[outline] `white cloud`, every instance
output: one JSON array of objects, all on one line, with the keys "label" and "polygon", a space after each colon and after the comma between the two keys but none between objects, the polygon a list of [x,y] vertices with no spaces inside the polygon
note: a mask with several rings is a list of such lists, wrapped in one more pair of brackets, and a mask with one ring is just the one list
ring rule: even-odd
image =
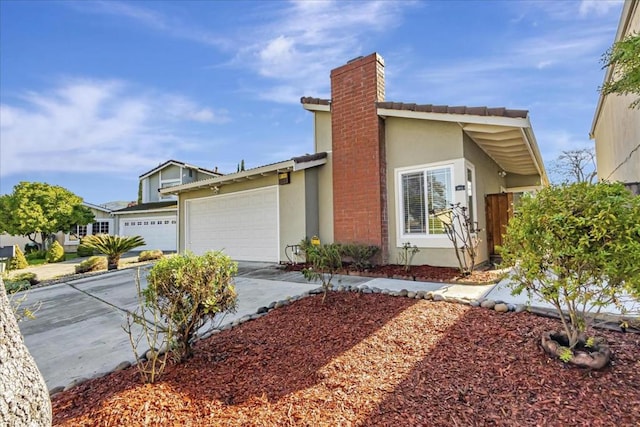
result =
[{"label": "white cloud", "polygon": [[151,9],[142,7],[138,4],[126,3],[118,1],[111,0],[107,1],[83,2],[69,2],[64,4],[82,12],[113,15],[120,16],[133,20],[146,27],[166,34],[172,37],[194,41],[199,43],[216,47],[224,48],[229,46],[229,41],[225,38],[204,29],[195,26],[193,22],[184,22],[172,16],[167,16]]},{"label": "white cloud", "polygon": [[229,120],[225,111],[219,112],[197,104],[186,97],[138,88],[121,81],[76,79],[67,81],[49,92],[29,92],[21,96],[18,102],[0,104],[0,132],[1,150],[0,171],[3,177],[17,173],[50,171],[57,172],[127,172],[145,169],[171,157],[178,147],[183,150],[197,145],[193,137],[182,129],[181,125],[191,122],[210,124],[221,123]]},{"label": "white cloud", "polygon": [[242,49],[239,49],[231,65],[254,70],[261,76],[278,82],[274,87],[259,94],[259,98],[268,99],[278,102],[297,103],[302,95],[316,96],[327,91],[328,85],[328,71],[340,64],[358,55],[370,53],[362,51],[362,38],[367,34],[387,31],[400,24],[401,10],[412,3],[381,1],[343,2],[331,1],[294,1],[281,11],[266,25],[249,32],[247,41]]},{"label": "white cloud", "polygon": [[580,16],[586,16],[592,13],[598,16],[602,16],[607,14],[611,10],[618,9],[623,0],[581,0],[579,8],[579,12]]}]

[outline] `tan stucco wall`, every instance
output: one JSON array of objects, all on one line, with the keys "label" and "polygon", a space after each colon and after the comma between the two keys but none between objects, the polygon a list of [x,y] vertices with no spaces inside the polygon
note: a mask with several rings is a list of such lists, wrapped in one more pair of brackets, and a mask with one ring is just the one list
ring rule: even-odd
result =
[{"label": "tan stucco wall", "polygon": [[617,181],[628,183],[640,182],[640,150],[636,150],[624,164],[614,171],[629,155],[634,148],[640,143],[640,109],[628,109],[629,104],[634,101],[635,96],[624,96],[610,95],[605,98],[601,112],[594,134],[596,142],[596,150],[598,174],[598,178],[602,180]]},{"label": "tan stucco wall", "polygon": [[[593,134],[595,141],[598,176],[599,180],[618,181],[629,183],[635,183],[640,182],[640,150],[636,150],[626,162],[616,170],[619,164],[623,163],[640,142],[640,108],[633,109],[627,108],[638,97],[631,95],[614,95],[605,96],[602,106]],[[623,37],[640,32],[640,4],[636,3],[635,10],[629,10],[632,14],[629,27]]]},{"label": "tan stucco wall", "polygon": [[[449,123],[389,117],[385,121],[386,156],[387,170],[387,197],[389,248],[389,263],[398,263],[401,250],[398,240],[398,235],[396,197],[397,184],[396,179],[396,169],[442,162],[462,164],[463,149],[462,140],[462,131],[459,125],[453,123]],[[438,238],[438,247],[425,247],[416,241],[409,243],[418,245],[421,251],[413,257],[413,265],[426,264],[444,266],[457,266],[456,255],[444,235],[442,239]],[[456,165],[454,173],[453,185],[458,184],[460,179],[464,180],[463,171]]]},{"label": "tan stucco wall", "polygon": [[331,114],[328,112],[315,112],[314,127],[316,152],[327,152],[327,162],[324,166],[317,168],[318,178],[318,196],[319,218],[319,236],[323,243],[332,243],[334,234],[333,223],[333,192],[332,159]]},{"label": "tan stucco wall", "polygon": [[[297,244],[305,237],[307,224],[305,214],[306,209],[305,184],[305,171],[291,172],[290,184],[278,186],[279,212],[279,239],[280,261],[286,261],[285,246],[291,244]],[[210,197],[214,194],[210,188],[181,193],[179,198],[178,249],[181,252],[185,250],[185,223],[184,219],[186,201],[203,197]],[[227,194],[278,185],[277,174],[231,184],[219,186],[219,195]]]}]

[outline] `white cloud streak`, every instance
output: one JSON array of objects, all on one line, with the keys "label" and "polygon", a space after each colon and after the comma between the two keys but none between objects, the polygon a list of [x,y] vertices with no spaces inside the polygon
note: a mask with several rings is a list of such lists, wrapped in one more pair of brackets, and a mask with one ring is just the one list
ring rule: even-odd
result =
[{"label": "white cloud streak", "polygon": [[139,89],[123,81],[76,79],[65,82],[50,92],[29,92],[20,96],[20,102],[0,104],[0,135],[1,147],[0,174],[5,176],[20,172],[127,172],[145,169],[171,157],[179,143],[181,150],[197,144],[189,133],[181,131],[183,125],[192,122],[209,125],[223,123],[230,120],[226,112],[204,107],[183,96]]},{"label": "white cloud streak", "polygon": [[350,2],[328,1],[296,1],[290,3],[271,23],[257,29],[252,35],[252,41],[237,53],[231,65],[250,68],[261,76],[278,82],[275,86],[258,94],[263,99],[287,103],[298,103],[301,95],[314,96],[327,96],[328,82],[328,71],[349,59],[368,52],[363,52],[362,39],[366,35],[390,30],[400,24],[402,10],[411,3],[403,2],[375,1]]}]

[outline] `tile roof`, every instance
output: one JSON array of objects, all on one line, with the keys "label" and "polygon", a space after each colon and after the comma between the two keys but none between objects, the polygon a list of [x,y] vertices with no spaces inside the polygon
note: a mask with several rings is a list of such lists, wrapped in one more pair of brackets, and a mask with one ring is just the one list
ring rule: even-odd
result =
[{"label": "tile roof", "polygon": [[114,211],[114,213],[128,212],[141,211],[155,209],[169,208],[173,207],[177,207],[177,201],[168,201],[145,203],[139,204]]},{"label": "tile roof", "polygon": [[523,110],[507,109],[503,107],[498,107],[492,108],[483,106],[479,107],[455,106],[409,103],[387,102],[377,102],[377,108],[410,111],[455,114],[462,114],[484,116],[494,116],[514,118],[526,118],[528,114],[528,110]]},{"label": "tile roof", "polygon": [[302,97],[300,101],[301,101],[302,104],[307,104],[326,105],[330,105],[330,101],[329,99],[325,99],[310,97]]},{"label": "tile roof", "polygon": [[[385,102],[377,102],[377,108],[399,110],[421,112],[441,113],[452,114],[462,114],[484,116],[493,116],[515,118],[525,118],[529,115],[527,110],[508,109],[503,107],[489,107],[483,106],[477,107],[455,106],[424,104],[393,102]],[[308,97],[301,97],[301,104],[330,105],[331,101],[327,99]]]}]

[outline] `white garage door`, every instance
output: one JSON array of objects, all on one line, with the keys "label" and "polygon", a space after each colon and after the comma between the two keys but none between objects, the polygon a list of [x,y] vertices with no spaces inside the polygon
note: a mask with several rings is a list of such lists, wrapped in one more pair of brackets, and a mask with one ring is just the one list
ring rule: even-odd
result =
[{"label": "white garage door", "polygon": [[201,254],[209,250],[222,250],[235,260],[279,262],[277,187],[268,187],[262,189],[245,191],[231,194],[186,201],[186,233],[185,248],[197,254]]},{"label": "white garage door", "polygon": [[144,238],[146,245],[142,247],[136,248],[136,250],[159,249],[165,251],[177,251],[177,225],[176,217],[148,217],[146,218],[121,218],[119,225],[119,234],[125,236],[134,236],[138,235]]}]

